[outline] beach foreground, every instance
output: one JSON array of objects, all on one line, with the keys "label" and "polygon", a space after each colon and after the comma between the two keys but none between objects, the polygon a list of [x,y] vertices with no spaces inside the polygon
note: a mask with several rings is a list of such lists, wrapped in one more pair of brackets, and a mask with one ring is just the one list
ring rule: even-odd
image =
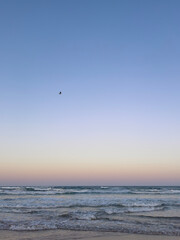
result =
[{"label": "beach foreground", "polygon": [[58,230],[36,231],[13,231],[1,230],[0,233],[0,240],[73,240],[77,239],[86,240],[180,240],[180,236],[169,236],[155,235],[133,234],[116,233],[108,232],[98,232],[80,231]]}]

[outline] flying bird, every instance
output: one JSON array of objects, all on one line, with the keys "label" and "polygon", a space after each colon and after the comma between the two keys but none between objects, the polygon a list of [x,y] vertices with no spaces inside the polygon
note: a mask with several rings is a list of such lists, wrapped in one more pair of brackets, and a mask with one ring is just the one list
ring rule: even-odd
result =
[{"label": "flying bird", "polygon": [[62,94],[61,90],[59,93],[60,94]]}]

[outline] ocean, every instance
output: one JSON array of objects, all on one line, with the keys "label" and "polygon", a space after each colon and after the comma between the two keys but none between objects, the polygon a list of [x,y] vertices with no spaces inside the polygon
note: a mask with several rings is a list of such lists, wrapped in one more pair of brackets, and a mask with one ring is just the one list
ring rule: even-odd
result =
[{"label": "ocean", "polygon": [[180,236],[180,187],[164,187],[150,186],[146,187],[138,186],[111,186],[60,186],[37,187],[29,186],[18,186],[14,187],[8,186],[4,186],[0,188],[0,230],[5,230],[20,231],[58,229],[82,231],[89,231],[114,232],[151,234],[163,235]]}]

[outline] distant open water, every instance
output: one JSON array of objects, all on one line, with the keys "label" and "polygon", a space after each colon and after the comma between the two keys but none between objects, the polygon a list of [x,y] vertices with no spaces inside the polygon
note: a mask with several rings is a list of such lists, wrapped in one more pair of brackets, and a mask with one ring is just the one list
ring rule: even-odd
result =
[{"label": "distant open water", "polygon": [[60,186],[54,187],[31,187],[0,187],[0,230],[35,230],[58,229],[84,230],[95,231],[107,231],[131,233],[136,233],[180,236],[180,187],[102,187],[64,187]]}]

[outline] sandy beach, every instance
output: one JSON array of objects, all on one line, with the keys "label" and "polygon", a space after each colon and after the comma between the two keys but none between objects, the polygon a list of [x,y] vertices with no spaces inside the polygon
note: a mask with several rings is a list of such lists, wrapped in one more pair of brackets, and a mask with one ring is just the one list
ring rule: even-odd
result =
[{"label": "sandy beach", "polygon": [[167,236],[153,235],[133,234],[116,233],[108,232],[100,232],[78,231],[74,231],[58,230],[36,231],[11,231],[1,230],[0,233],[0,240],[74,240],[78,239],[85,240],[180,240],[180,236]]}]

